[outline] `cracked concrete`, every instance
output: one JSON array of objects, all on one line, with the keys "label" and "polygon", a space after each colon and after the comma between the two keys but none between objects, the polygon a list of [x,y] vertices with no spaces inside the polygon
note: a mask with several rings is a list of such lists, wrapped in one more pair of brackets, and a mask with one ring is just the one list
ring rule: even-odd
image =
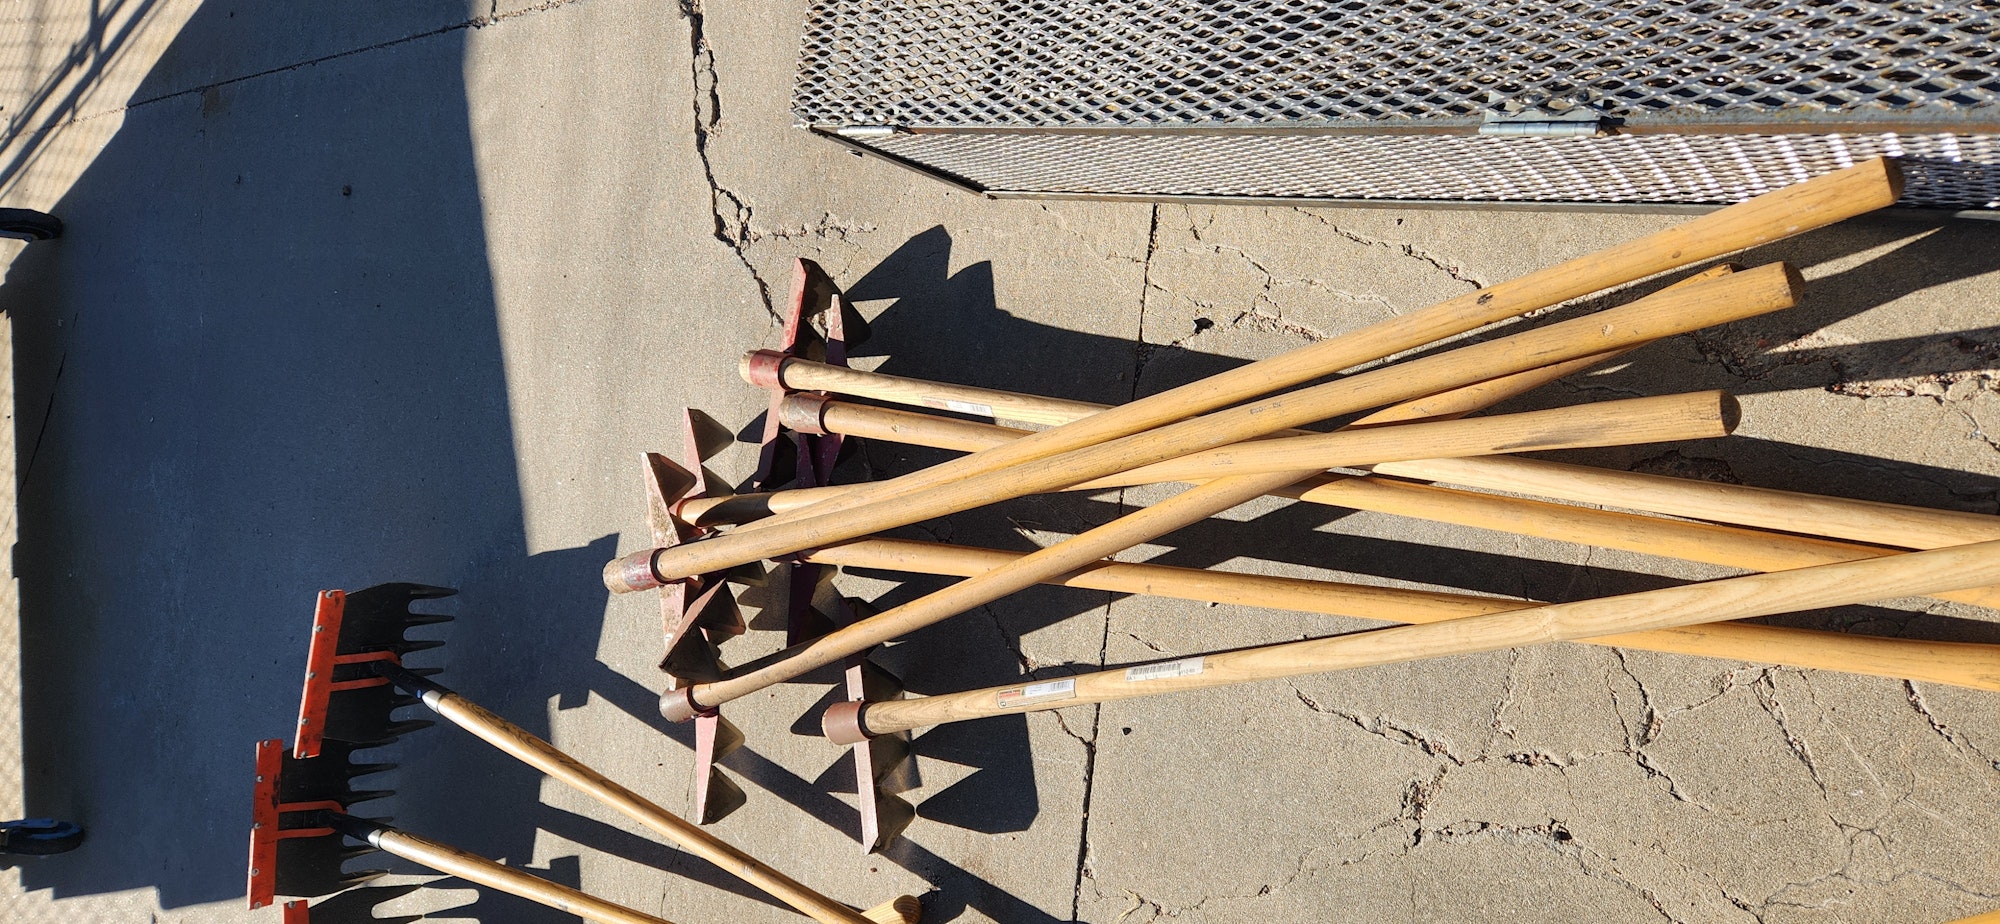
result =
[{"label": "cracked concrete", "polygon": [[[740,428],[764,406],[734,375],[739,352],[771,342],[792,259],[808,256],[831,272],[875,326],[857,366],[1108,403],[1153,393],[1676,223],[1677,217],[984,200],[803,134],[786,112],[804,2],[525,0],[393,4],[374,14],[211,3],[162,9],[169,48],[42,125],[43,155],[3,187],[7,203],[61,208],[76,234],[55,248],[1,250],[18,402],[23,616],[66,724],[32,727],[21,809],[84,817],[102,837],[83,853],[6,872],[0,904],[9,920],[239,921],[242,766],[249,740],[282,727],[296,683],[296,633],[274,629],[303,588],[417,578],[466,588],[444,676],[672,808],[686,801],[687,734],[652,719],[658,616],[653,600],[596,592],[596,566],[645,534],[631,458],[675,446],[674,408],[691,403]],[[725,763],[751,796],[716,832],[842,899],[867,906],[899,891],[925,892],[931,920],[1027,922],[1561,920],[1786,923],[1942,921],[2000,906],[2000,728],[1991,693],[1575,645],[1532,648],[941,727],[920,733],[895,785],[920,811],[905,838],[877,857],[854,851],[849,766],[811,730],[826,686],[787,683],[728,711],[751,743]],[[1991,228],[1875,221],[1815,234],[1742,257],[1796,260],[1810,282],[1800,309],[1664,342],[1509,404],[1514,410],[1708,387],[1737,391],[1746,411],[1736,438],[1566,454],[1597,465],[2000,513],[2000,236]],[[1264,499],[1124,554],[1122,559],[1553,600],[1617,593],[1725,572],[1632,554]],[[796,919],[676,852],[649,846],[579,796],[483,759],[464,737],[433,734],[404,754],[399,819],[678,921]],[[1041,587],[916,634],[876,655],[917,695],[1361,628],[1356,620]],[[1167,496],[1146,486],[1087,497],[1030,498],[910,528],[913,537],[1026,550]],[[2000,616],[1958,604],[1891,601],[1784,621],[1842,631],[1998,642]],[[83,587],[68,578],[113,551],[172,575],[158,588]],[[844,591],[887,607],[942,584],[871,571],[842,577]],[[936,462],[943,454],[873,443],[846,470],[875,478]],[[254,656],[188,692],[185,665],[210,662],[217,632]],[[754,611],[756,630],[727,650],[739,662],[782,644]],[[749,474],[753,452],[740,444],[709,463],[732,484]],[[483,902],[456,915],[537,921],[531,908]],[[466,893],[437,891],[405,900],[447,918]],[[299,342],[341,345],[340,375]]]}]

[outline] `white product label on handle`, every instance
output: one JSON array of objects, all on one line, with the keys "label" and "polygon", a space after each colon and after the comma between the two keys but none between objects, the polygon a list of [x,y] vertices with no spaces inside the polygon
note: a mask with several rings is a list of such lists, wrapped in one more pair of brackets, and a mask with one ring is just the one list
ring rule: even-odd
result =
[{"label": "white product label on handle", "polygon": [[990,417],[995,416],[993,408],[989,405],[927,396],[923,400],[924,405],[935,408],[941,408],[955,412]]},{"label": "white product label on handle", "polygon": [[1127,682],[1146,681],[1200,675],[1203,671],[1204,663],[1204,656],[1195,656],[1174,661],[1136,666],[1126,669],[1124,677]]},{"label": "white product label on handle", "polygon": [[1033,684],[1001,691],[996,695],[996,705],[1001,708],[1009,708],[1041,702],[1065,700],[1074,698],[1075,682],[1074,678],[1064,679]]}]

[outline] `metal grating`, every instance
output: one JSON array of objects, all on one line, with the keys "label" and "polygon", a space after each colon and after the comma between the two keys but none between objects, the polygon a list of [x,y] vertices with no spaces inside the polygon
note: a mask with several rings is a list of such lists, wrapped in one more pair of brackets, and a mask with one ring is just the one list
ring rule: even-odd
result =
[{"label": "metal grating", "polygon": [[1401,122],[1472,123],[1493,100],[1584,99],[1636,124],[1783,118],[1813,122],[1963,118],[1965,111],[2000,104],[2000,0],[1132,0],[825,0],[812,9],[802,48],[794,111],[805,124],[959,127]]},{"label": "metal grating", "polygon": [[1989,135],[1828,134],[1824,135],[1632,135],[1595,138],[1524,138],[1326,133],[1011,132],[985,133],[908,133],[867,140],[867,146],[944,173],[981,190],[1059,195],[1110,195],[1656,204],[1677,203],[1732,203],[1879,155],[1900,156],[1906,176],[1905,207],[2000,208],[2000,137]]},{"label": "metal grating", "polygon": [[1908,180],[1903,205],[2000,211],[2000,0],[832,0],[820,0],[807,22],[793,104],[799,121],[927,171],[993,194],[1640,205],[1729,203],[1876,155],[1902,156]]}]

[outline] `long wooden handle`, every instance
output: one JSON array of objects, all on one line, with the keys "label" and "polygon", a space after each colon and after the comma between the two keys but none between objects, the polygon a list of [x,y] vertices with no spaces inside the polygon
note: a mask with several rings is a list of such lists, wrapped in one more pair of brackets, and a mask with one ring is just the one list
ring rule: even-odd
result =
[{"label": "long wooden handle", "polygon": [[[1890,161],[1879,159],[1765,194],[1673,227],[1363,328],[1163,392],[1047,431],[1034,438],[873,485],[869,489],[834,501],[826,513],[848,510],[1144,431],[1470,331],[1524,313],[1823,226],[1888,205],[1899,196],[1902,186],[1899,169]],[[786,520],[781,515],[761,527],[772,528]]]},{"label": "long wooden handle", "polygon": [[[1778,310],[1795,303],[1800,279],[1784,264],[1773,264],[1666,291],[1596,314],[1363,373],[1131,436],[938,486],[867,507],[811,515],[787,524],[735,531],[719,537],[639,553],[611,562],[604,571],[605,584],[619,593],[647,589],[668,581],[860,536],[1233,443],[1352,412],[1434,394],[1471,383],[1626,347],[1676,333]],[[811,511],[844,505],[867,488],[806,508]],[[1064,428],[1057,428],[986,451],[1003,452]],[[927,471],[951,467],[950,461]]]},{"label": "long wooden handle", "polygon": [[2000,517],[1661,476],[1526,459],[1494,459],[1462,464],[1448,460],[1401,462],[1375,467],[1383,474],[1476,487],[1514,491],[1580,503],[1602,504],[1672,515],[1915,549],[1935,548],[2000,538]]},{"label": "long wooden handle", "polygon": [[1211,654],[1067,678],[902,701],[856,704],[829,713],[824,727],[840,743],[853,743],[862,734],[877,735],[962,720],[1451,655],[1476,653],[1555,641],[1580,640],[1806,610],[2000,583],[2000,541],[1768,574],[1758,574],[1626,595]]},{"label": "long wooden handle", "polygon": [[[1723,392],[1713,391],[1601,402],[1540,411],[1463,420],[1424,420],[1414,423],[1253,440],[1066,486],[1064,490],[1093,490],[1150,483],[1204,480],[1221,474],[1364,465],[1360,460],[1450,457],[1600,445],[1623,445],[1725,436],[1734,428],[1740,415],[1735,400]],[[847,403],[807,399],[813,405],[816,430],[946,449],[976,450],[1024,437],[1029,431]],[[817,498],[837,496],[842,492],[810,489]]]},{"label": "long wooden handle", "polygon": [[[873,399],[899,404],[1042,424],[1062,424],[1104,409],[1103,405],[893,376],[795,358],[760,350],[747,355],[738,368],[745,381],[754,385],[800,391],[820,391]],[[773,371],[769,376],[758,373],[767,368]]]},{"label": "long wooden handle", "polygon": [[[2000,647],[1975,643],[1935,642],[1728,622],[1582,640],[1586,643],[1929,682],[2000,692]],[[1536,603],[1470,595],[1156,565],[1102,561],[1042,582],[1062,586],[1417,624],[1527,608]],[[853,568],[968,577],[1000,567],[1025,553],[897,539],[862,539],[804,553],[805,561]]]},{"label": "long wooden handle", "polygon": [[612,780],[535,735],[455,693],[439,689],[424,692],[424,703],[444,718],[547,775],[573,787],[652,830],[673,843],[731,873],[823,924],[869,924],[871,919],[811,889]]},{"label": "long wooden handle", "polygon": [[[1063,487],[1067,490],[1090,490],[1162,482],[1199,481],[1236,474],[1367,465],[1393,460],[1702,439],[1727,435],[1741,416],[1735,400],[1724,392],[1714,391],[1605,402],[1472,420],[1439,420],[1331,433],[1289,432],[1301,435],[1250,441]],[[784,414],[812,432],[831,432],[945,449],[973,450],[1024,437],[1028,431],[795,395],[786,399]],[[679,516],[701,526],[768,515],[775,493],[695,499],[681,506]],[[844,495],[857,486],[827,486],[779,493],[787,505],[801,505]]]},{"label": "long wooden handle", "polygon": [[[1033,553],[1018,560],[746,666],[721,681],[684,686],[663,696],[661,714],[678,721],[872,647],[1151,539],[1312,475],[1317,468],[1258,475],[1233,476],[1209,481],[1172,498]],[[1604,351],[1577,347],[1576,341],[1590,338],[1573,330],[1569,334],[1544,341],[1519,341],[1513,346],[1555,362]],[[1746,272],[1685,289],[1696,293],[1704,287],[1762,276],[1779,284],[1769,297],[1788,302],[1797,279],[1786,267],[1771,273]],[[1494,376],[1475,358],[1464,361],[1459,381],[1436,387],[1417,386],[1407,394],[1422,397],[1466,381],[1481,381]],[[1598,315],[1590,332],[1605,337],[1625,329]],[[1504,360],[1491,360],[1505,374],[1541,364],[1516,358],[1512,367]],[[1075,481],[1059,471],[1048,487]],[[1652,332],[1641,321],[1619,321]],[[657,570],[648,566],[644,574],[657,578]],[[1289,425],[1281,420],[1265,431]],[[1655,339],[1653,335],[1636,338],[1633,342]]]},{"label": "long wooden handle", "polygon": [[474,883],[496,889],[600,924],[672,924],[664,919],[630,909],[438,842],[395,829],[381,828],[367,836],[370,844],[383,851],[424,866]]},{"label": "long wooden handle", "polygon": [[1540,411],[1448,421],[1428,421],[1307,436],[1254,440],[1190,455],[1073,485],[1071,489],[1097,489],[1145,483],[1195,481],[1225,473],[1249,473],[1380,464],[1361,460],[1421,459],[1712,438],[1729,435],[1741,415],[1734,399],[1722,391],[1703,392],[1599,402]]},{"label": "long wooden handle", "polygon": [[[1455,419],[1578,372],[1619,358],[1632,347],[1549,365],[1461,387],[1386,408],[1351,422],[1345,430],[1423,419]],[[750,493],[691,499],[678,507],[676,514],[692,525],[708,527],[749,523],[853,492],[855,485],[838,485],[779,492]],[[903,414],[900,422],[888,417],[883,436],[893,442],[974,451],[1027,435],[1031,432],[919,414]],[[813,379],[815,390],[895,401],[907,395],[975,396],[954,386],[785,358],[781,370],[798,363],[811,373],[829,369],[860,377],[866,390],[847,391],[826,387],[833,379]],[[824,415],[862,409],[894,416],[900,412],[820,399],[794,411],[792,401],[814,397],[797,393],[787,398],[785,414],[800,414],[812,432],[838,432],[865,436],[856,423],[826,420]],[[1007,407],[1034,406],[1051,417],[1059,409],[1067,409],[1073,416],[1048,422],[1064,423],[1108,408],[1102,405],[975,388],[976,397],[1004,396]],[[941,420],[992,431],[968,443],[942,442],[956,437],[926,433],[922,430]],[[1672,284],[1672,289],[1739,271],[1741,267],[1725,262]],[[1310,431],[1288,430],[1282,435],[1311,436]],[[917,428],[907,434],[899,432],[902,427]]]},{"label": "long wooden handle", "polygon": [[[1289,486],[1276,494],[1318,504],[1384,513],[1751,570],[1772,571],[1894,554],[1894,548],[1706,523],[1682,521],[1414,484],[1390,478],[1328,475]],[[826,431],[867,438],[950,449],[974,450],[1026,435],[1025,430],[824,400],[816,405],[816,419]],[[846,490],[845,485],[759,496],[758,504],[805,503]],[[1977,588],[1940,594],[1939,598],[2000,609],[2000,588]],[[1511,486],[1506,481],[1488,479],[1477,485],[1503,491]],[[1453,465],[1453,460],[1410,462],[1410,466]],[[1902,516],[1913,517],[1924,511],[1897,507]],[[1376,470],[1403,469],[1403,463],[1376,465]],[[1139,474],[1135,472],[1112,477],[1121,480]]]},{"label": "long wooden handle", "polygon": [[670,720],[684,721],[703,711],[785,681],[1072,570],[1201,520],[1313,474],[1313,470],[1221,478],[1201,484],[1167,499],[910,602],[853,623],[740,668],[721,681],[689,685],[666,692],[661,701],[661,713]]}]

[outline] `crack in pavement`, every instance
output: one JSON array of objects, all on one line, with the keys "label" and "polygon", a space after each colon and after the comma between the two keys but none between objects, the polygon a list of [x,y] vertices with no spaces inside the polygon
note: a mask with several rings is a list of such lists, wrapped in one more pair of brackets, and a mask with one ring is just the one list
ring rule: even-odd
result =
[{"label": "crack in pavement", "polygon": [[1907,700],[1915,711],[1923,717],[1933,732],[1960,750],[1970,754],[1985,762],[1995,770],[2000,772],[2000,760],[1986,753],[1949,726],[1934,714],[1922,692],[1914,681],[1905,680],[1904,685],[1907,695]]},{"label": "crack in pavement", "polygon": [[751,228],[751,207],[739,196],[718,181],[710,154],[710,141],[722,126],[722,107],[719,92],[719,77],[713,47],[707,37],[703,0],[679,0],[678,12],[688,25],[691,59],[693,134],[694,149],[709,191],[713,238],[728,248],[756,285],[762,305],[774,324],[782,324],[784,320],[774,302],[770,286],[750,259],[745,249],[754,238]]},{"label": "crack in pavement", "polygon": [[[1147,341],[1145,335],[1146,312],[1150,295],[1154,288],[1151,281],[1153,259],[1158,250],[1160,206],[1155,203],[1150,210],[1146,248],[1141,263],[1142,275],[1138,311],[1135,357],[1131,388],[1128,400],[1135,400],[1139,397],[1142,377],[1156,347]],[[1123,489],[1120,493],[1121,516],[1123,509]]]},{"label": "crack in pavement", "polygon": [[1403,256],[1426,264],[1440,271],[1453,280],[1468,286],[1475,291],[1486,287],[1480,281],[1464,274],[1460,268],[1416,248],[1408,242],[1382,240],[1367,237],[1340,227],[1327,217],[1302,207],[1293,207],[1293,211],[1319,222],[1341,238],[1362,245],[1387,248]]}]

